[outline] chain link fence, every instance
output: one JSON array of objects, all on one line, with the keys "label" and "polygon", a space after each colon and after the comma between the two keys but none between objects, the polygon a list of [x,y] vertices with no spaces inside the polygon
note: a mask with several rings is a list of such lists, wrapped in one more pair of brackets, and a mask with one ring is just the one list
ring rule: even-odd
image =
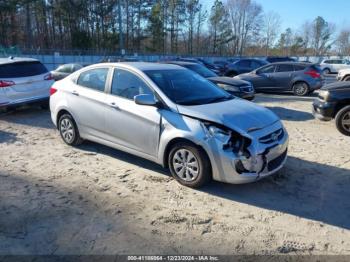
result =
[{"label": "chain link fence", "polygon": [[[39,60],[50,70],[52,70],[63,64],[72,63],[78,63],[86,65],[97,63],[112,57],[116,58],[121,56],[120,52],[115,50],[100,50],[88,49],[84,50],[80,49],[59,50],[53,49],[21,49],[15,46],[7,48],[0,46],[0,57],[17,56],[34,58]],[[127,52],[124,57],[136,59],[141,61],[150,62],[173,60],[181,55],[161,54],[142,54],[130,52]],[[299,61],[308,61],[314,63],[319,63],[324,59],[349,59],[349,56],[301,56],[297,57],[291,56]],[[210,62],[228,59],[229,58],[242,58],[238,56],[204,56],[182,55],[180,57],[196,57],[204,59]],[[264,58],[264,56],[255,56],[251,58]]]}]

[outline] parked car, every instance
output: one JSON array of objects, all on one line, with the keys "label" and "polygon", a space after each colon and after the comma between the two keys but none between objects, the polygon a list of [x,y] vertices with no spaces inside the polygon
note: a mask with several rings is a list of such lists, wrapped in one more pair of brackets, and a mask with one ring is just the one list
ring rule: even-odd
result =
[{"label": "parked car", "polygon": [[219,70],[219,74],[217,75],[223,76],[225,73],[230,62],[221,60],[219,61],[214,61],[213,63]]},{"label": "parked car", "polygon": [[317,118],[324,121],[329,121],[335,119],[336,126],[339,131],[346,136],[350,136],[350,83],[344,82],[335,82],[324,87],[319,91],[318,99],[314,101],[313,106],[313,113],[315,116]]},{"label": "parked car", "polygon": [[80,64],[75,63],[71,63],[69,64],[65,64],[60,66],[56,69],[50,72],[55,81],[61,80],[62,79],[66,77],[72,73],[84,67]]},{"label": "parked car", "polygon": [[44,65],[38,60],[26,58],[9,57],[11,58],[0,58],[0,107],[4,108],[13,107],[24,104],[35,103],[40,103],[44,108],[48,108],[49,91],[53,82],[53,78]]},{"label": "parked car", "polygon": [[176,61],[188,62],[201,64],[203,65],[210,70],[219,75],[221,72],[219,67],[212,64],[203,59],[197,58],[176,58]]},{"label": "parked car", "polygon": [[324,82],[324,80],[320,69],[315,65],[307,63],[289,62],[284,62],[282,63],[275,63],[264,66],[250,73],[240,75],[234,78],[251,82],[256,92],[272,92],[291,91],[298,96],[304,96],[313,92],[313,91],[321,88]]},{"label": "parked car", "polygon": [[339,70],[344,69],[350,68],[350,63],[348,60],[344,59],[325,59],[320,63],[320,67],[323,73],[325,74],[338,73]]},{"label": "parked car", "polygon": [[268,64],[268,62],[258,59],[240,59],[228,65],[227,69],[225,73],[225,76],[233,77],[238,75],[241,74],[250,72],[254,70],[267,64]]},{"label": "parked car", "polygon": [[249,100],[253,100],[255,96],[255,92],[253,86],[249,82],[235,79],[227,77],[221,77],[216,74],[204,66],[200,64],[186,62],[178,61],[172,61],[166,63],[173,64],[181,66],[191,70],[197,73],[222,88],[229,93],[242,98]]},{"label": "parked car", "polygon": [[253,182],[270,175],[281,169],[287,159],[288,135],[279,118],[271,111],[259,105],[234,97],[196,73],[176,65],[153,63],[107,63],[93,65],[78,71],[53,85],[51,92],[50,106],[52,121],[57,127],[64,142],[70,145],[79,145],[84,139],[97,142],[150,160],[169,168],[174,178],[182,184],[191,187],[200,187],[212,179],[229,183],[244,183]]},{"label": "parked car", "polygon": [[337,77],[337,80],[340,81],[350,81],[350,68],[348,69],[343,69],[339,70]]},{"label": "parked car", "polygon": [[268,56],[266,59],[266,61],[270,63],[283,62],[296,62],[296,59],[289,57],[272,56],[271,56]]},{"label": "parked car", "polygon": [[124,62],[138,62],[142,61],[137,57],[117,56],[105,56],[107,57],[103,57],[99,62],[100,63],[107,63]]}]

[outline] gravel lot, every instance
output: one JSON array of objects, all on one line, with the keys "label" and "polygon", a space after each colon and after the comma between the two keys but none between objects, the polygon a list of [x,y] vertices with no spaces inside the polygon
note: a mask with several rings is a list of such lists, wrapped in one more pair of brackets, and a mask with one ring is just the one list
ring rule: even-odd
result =
[{"label": "gravel lot", "polygon": [[315,120],[310,113],[313,97],[299,98],[288,95],[258,95],[256,102],[268,107],[281,117],[290,135],[289,159],[284,169],[277,175],[253,184],[243,185],[229,185],[215,182],[200,191],[182,187],[169,176],[168,172],[155,164],[119,151],[89,142],[77,148],[66,146],[51,123],[49,112],[33,107],[0,115],[0,255],[11,254],[293,254],[350,254],[350,138],[340,135],[335,128],[334,123],[325,123]]}]

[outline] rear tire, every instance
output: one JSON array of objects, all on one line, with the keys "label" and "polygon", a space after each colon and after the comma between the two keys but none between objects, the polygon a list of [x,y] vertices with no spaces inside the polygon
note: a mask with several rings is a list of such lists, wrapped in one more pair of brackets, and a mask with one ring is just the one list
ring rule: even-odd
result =
[{"label": "rear tire", "polygon": [[307,83],[303,82],[298,82],[293,85],[293,91],[294,95],[299,96],[304,96],[308,94],[310,90],[309,89],[309,85],[308,87]]},{"label": "rear tire", "polygon": [[79,131],[75,122],[73,118],[70,114],[63,114],[60,118],[58,122],[58,127],[60,134],[62,138],[65,143],[71,146],[76,146],[80,145],[83,141],[83,140],[80,136]]},{"label": "rear tire", "polygon": [[323,75],[331,74],[331,70],[327,68],[322,71]]},{"label": "rear tire", "polygon": [[211,180],[212,176],[210,161],[204,150],[188,142],[181,142],[174,145],[170,151],[168,159],[168,163],[172,176],[181,184],[188,187],[194,188],[198,188],[203,186]]},{"label": "rear tire", "polygon": [[350,136],[350,106],[346,106],[339,111],[336,116],[335,119],[336,126],[339,132],[343,134],[343,135]]}]

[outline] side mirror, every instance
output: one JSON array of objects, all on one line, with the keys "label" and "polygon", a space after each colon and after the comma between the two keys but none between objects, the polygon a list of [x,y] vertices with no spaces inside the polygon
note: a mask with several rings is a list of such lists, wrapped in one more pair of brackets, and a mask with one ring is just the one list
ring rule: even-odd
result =
[{"label": "side mirror", "polygon": [[147,94],[142,94],[134,97],[134,100],[136,104],[150,106],[156,106],[158,103],[154,96],[155,95]]}]

